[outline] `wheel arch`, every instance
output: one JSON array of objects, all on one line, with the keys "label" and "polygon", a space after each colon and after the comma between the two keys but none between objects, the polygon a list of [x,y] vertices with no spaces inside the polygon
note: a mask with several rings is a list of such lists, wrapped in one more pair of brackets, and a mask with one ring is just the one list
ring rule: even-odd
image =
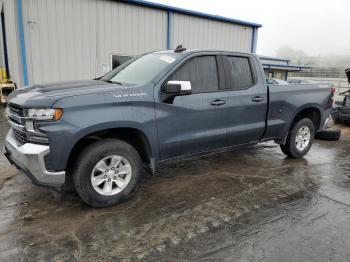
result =
[{"label": "wheel arch", "polygon": [[315,127],[315,131],[319,130],[321,126],[322,120],[322,116],[320,107],[317,105],[311,104],[313,105],[307,105],[299,109],[294,116],[293,120],[289,128],[289,131],[292,126],[293,126],[295,122],[303,118],[309,118],[313,123]]},{"label": "wheel arch", "polygon": [[284,145],[286,142],[289,132],[294,125],[297,121],[303,118],[309,118],[313,122],[315,127],[315,131],[319,130],[322,124],[322,119],[321,108],[316,104],[310,104],[302,106],[298,109],[291,120],[286,133],[282,140],[275,141],[279,144]]},{"label": "wheel arch", "polygon": [[126,125],[124,126],[118,126],[110,128],[101,127],[97,128],[89,128],[89,131],[82,131],[79,135],[75,140],[76,141],[70,149],[69,154],[67,161],[67,169],[71,169],[77,157],[82,150],[92,143],[96,141],[101,140],[105,138],[116,138],[124,141],[128,143],[134,147],[138,151],[145,166],[150,168],[154,174],[155,171],[156,159],[158,159],[158,155],[154,145],[152,145],[152,138],[148,136],[146,132],[137,126]]}]

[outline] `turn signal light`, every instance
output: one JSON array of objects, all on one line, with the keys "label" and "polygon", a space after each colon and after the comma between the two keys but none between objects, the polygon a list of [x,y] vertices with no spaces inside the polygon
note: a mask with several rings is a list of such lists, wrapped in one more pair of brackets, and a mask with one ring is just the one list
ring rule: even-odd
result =
[{"label": "turn signal light", "polygon": [[62,117],[63,111],[62,109],[55,109],[55,111],[53,119],[57,121],[58,120]]}]

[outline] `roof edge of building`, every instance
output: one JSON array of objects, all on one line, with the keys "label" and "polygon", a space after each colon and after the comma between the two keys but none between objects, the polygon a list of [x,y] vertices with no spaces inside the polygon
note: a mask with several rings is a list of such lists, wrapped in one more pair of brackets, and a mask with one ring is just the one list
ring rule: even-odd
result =
[{"label": "roof edge of building", "polygon": [[241,20],[215,15],[205,13],[186,9],[170,6],[153,2],[146,1],[140,0],[116,0],[123,2],[131,4],[137,5],[154,8],[172,12],[184,14],[213,20],[236,24],[257,28],[262,27],[262,25],[257,23],[249,22]]},{"label": "roof edge of building", "polygon": [[292,60],[290,59],[275,57],[266,56],[262,55],[258,55],[260,59],[268,60],[277,61],[283,61],[288,62]]},{"label": "roof edge of building", "polygon": [[277,68],[294,69],[300,69],[298,70],[307,69],[311,69],[312,67],[313,66],[303,65],[291,64],[287,65],[279,64],[272,64],[264,63],[263,61],[262,65],[264,68],[279,69]]}]

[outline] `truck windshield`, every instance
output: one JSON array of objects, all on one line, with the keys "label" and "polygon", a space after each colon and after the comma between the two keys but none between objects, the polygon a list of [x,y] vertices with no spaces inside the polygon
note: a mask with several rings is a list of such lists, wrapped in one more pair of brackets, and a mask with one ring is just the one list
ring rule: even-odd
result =
[{"label": "truck windshield", "polygon": [[171,65],[181,55],[174,53],[152,53],[137,57],[121,65],[104,76],[100,80],[113,83],[127,85],[141,85],[145,84],[149,82],[155,77],[163,70]]}]

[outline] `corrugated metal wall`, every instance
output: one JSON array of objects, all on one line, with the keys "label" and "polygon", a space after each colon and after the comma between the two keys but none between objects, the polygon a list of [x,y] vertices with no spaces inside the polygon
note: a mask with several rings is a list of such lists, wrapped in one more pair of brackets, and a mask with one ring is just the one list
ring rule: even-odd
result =
[{"label": "corrugated metal wall", "polygon": [[112,53],[118,54],[131,55],[142,53],[147,51],[164,49],[166,44],[167,12],[113,1],[93,0],[25,0],[23,4],[23,10],[27,55],[28,71],[30,83],[36,83],[67,80],[92,78],[103,74],[102,69],[103,65],[110,66]]},{"label": "corrugated metal wall", "polygon": [[[167,11],[109,0],[23,0],[23,17],[29,84],[57,81],[94,78],[103,74],[103,68],[111,66],[111,54],[126,55],[134,55],[154,50],[161,50],[166,48],[167,40],[168,15]],[[182,43],[186,48],[207,48],[250,52],[252,40],[252,28],[223,22],[176,13],[172,13],[171,20],[172,30],[171,43],[173,48]],[[18,63],[18,68],[21,68],[21,63]]]},{"label": "corrugated metal wall", "polygon": [[196,48],[217,49],[231,51],[251,52],[252,34],[252,28],[250,27],[206,19],[182,14],[174,13],[172,16],[173,35],[172,42],[172,47],[176,47],[177,45],[181,44],[187,48]]}]

